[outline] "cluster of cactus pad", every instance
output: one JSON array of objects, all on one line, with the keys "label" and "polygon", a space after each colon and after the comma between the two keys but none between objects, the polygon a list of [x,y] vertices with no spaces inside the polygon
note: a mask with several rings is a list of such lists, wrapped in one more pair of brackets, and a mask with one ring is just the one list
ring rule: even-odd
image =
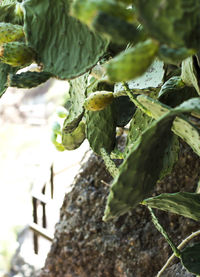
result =
[{"label": "cluster of cactus pad", "polygon": [[[70,107],[68,111],[63,108],[58,114],[62,119],[61,124],[56,121],[52,128],[52,141],[57,149],[61,151],[77,149],[87,138],[93,151],[102,156],[109,171],[114,178],[110,190],[103,219],[105,221],[119,217],[140,204],[185,216],[200,221],[199,193],[162,194],[158,196],[149,198],[158,180],[171,172],[179,154],[179,138],[188,143],[195,153],[200,156],[200,129],[198,121],[200,114],[200,62],[199,58],[200,32],[200,2],[195,0],[119,0],[77,0],[73,1],[65,0],[26,0],[21,2],[4,0],[0,5],[0,97],[8,87],[29,88],[38,86],[52,77],[70,81]],[[189,248],[180,255],[183,264],[189,271],[200,275],[200,257],[195,254],[195,267],[191,257],[199,248]],[[116,136],[125,128],[128,132],[126,147],[122,154],[117,148]],[[153,65],[159,60],[163,67],[163,74],[153,88],[151,79],[156,78]],[[38,64],[40,71],[17,73],[18,70],[33,62]],[[110,157],[124,160],[118,169]]]}]

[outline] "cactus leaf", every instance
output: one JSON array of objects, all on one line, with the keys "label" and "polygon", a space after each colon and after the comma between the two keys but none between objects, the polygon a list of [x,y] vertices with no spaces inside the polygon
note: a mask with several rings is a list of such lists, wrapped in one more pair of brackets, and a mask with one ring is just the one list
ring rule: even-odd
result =
[{"label": "cactus leaf", "polygon": [[167,81],[162,86],[158,96],[159,101],[160,101],[165,104],[171,106],[169,107],[174,107],[181,104],[183,102],[193,97],[197,97],[198,95],[195,89],[192,87],[185,86],[185,85],[180,76],[175,76],[173,77],[172,77]]},{"label": "cactus leaf", "polygon": [[[195,98],[187,101],[182,104],[176,108],[177,115],[178,115],[174,121],[172,127],[172,131],[177,135],[182,138],[185,142],[189,144],[193,151],[199,155],[200,155],[200,133],[199,129],[192,124],[187,118],[181,115],[183,113],[193,112],[197,112],[199,115],[199,104],[200,100],[199,98]],[[150,114],[153,118],[157,119],[166,113],[170,111],[172,112],[173,110],[172,108],[168,106],[163,104],[157,100],[155,100],[147,96],[145,96],[141,95],[137,97],[138,101],[142,104],[143,107],[147,109],[149,116]]]},{"label": "cactus leaf", "polygon": [[159,40],[161,43],[166,44],[172,47],[176,48],[183,47],[199,49],[200,37],[199,33],[200,23],[200,2],[195,0],[170,0],[166,1],[160,0],[135,0],[134,4],[138,14],[144,26],[152,36]]},{"label": "cactus leaf", "polygon": [[82,119],[84,112],[85,90],[86,91],[87,80],[88,74],[87,74],[80,76],[80,77],[70,81],[70,92],[69,90],[71,104],[68,115],[67,115],[63,125],[63,130],[65,134],[70,133],[76,129],[79,123]]},{"label": "cactus leaf", "polygon": [[196,193],[180,192],[176,192],[178,193],[164,193],[154,197],[146,199],[141,203],[152,208],[156,208],[167,212],[171,212],[177,214],[187,217],[197,221],[200,221],[200,194]]},{"label": "cactus leaf", "polygon": [[115,117],[114,108],[113,110],[112,105],[110,105],[101,111],[91,112],[93,111],[86,111],[86,135],[91,147],[93,151],[100,155],[101,155],[101,148],[104,148],[107,153],[109,153],[114,149],[116,132]]},{"label": "cactus leaf", "polygon": [[200,273],[200,243],[195,243],[195,244],[191,246],[187,246],[186,248],[181,251],[181,260],[182,264],[188,271],[199,275]]},{"label": "cactus leaf", "polygon": [[43,65],[43,70],[51,73],[61,79],[71,79],[81,75],[87,71],[97,63],[99,59],[105,52],[108,44],[108,41],[91,31],[90,31],[88,27],[69,15],[69,1],[63,0],[58,1],[54,0],[51,1],[47,0],[42,1],[42,6],[40,0],[27,1],[23,2],[24,11],[24,29],[28,44],[30,46],[38,53],[38,62]]},{"label": "cactus leaf", "polygon": [[8,78],[8,86],[12,87],[23,88],[31,88],[36,87],[41,84],[45,82],[50,78],[52,77],[52,74],[45,72],[34,72],[28,71],[18,74],[10,74]]},{"label": "cactus leaf", "polygon": [[[135,207],[144,199],[149,195],[158,179],[162,166],[162,162],[165,150],[169,139],[172,134],[170,131],[174,117],[168,114],[152,124],[142,135],[129,153],[120,167],[118,177],[117,175],[112,184],[110,193],[108,197],[103,219],[105,221],[119,216],[127,212],[131,209]],[[145,152],[145,159],[143,156]]]},{"label": "cactus leaf", "polygon": [[8,86],[7,80],[9,73],[15,74],[18,69],[19,68],[13,67],[12,67],[9,65],[2,63],[0,63],[0,81],[1,79],[0,84],[0,98],[3,95],[6,90]]},{"label": "cactus leaf", "polygon": [[65,133],[64,129],[62,132],[62,144],[65,148],[67,150],[73,150],[79,147],[85,139],[85,124],[82,120],[77,127],[71,132]]},{"label": "cactus leaf", "polygon": [[147,41],[139,43],[134,47],[129,49],[112,59],[106,66],[108,76],[110,80],[110,81],[115,82],[125,81],[133,79],[141,75],[146,71],[153,61],[156,55],[158,48],[158,43],[152,40],[147,40]]}]

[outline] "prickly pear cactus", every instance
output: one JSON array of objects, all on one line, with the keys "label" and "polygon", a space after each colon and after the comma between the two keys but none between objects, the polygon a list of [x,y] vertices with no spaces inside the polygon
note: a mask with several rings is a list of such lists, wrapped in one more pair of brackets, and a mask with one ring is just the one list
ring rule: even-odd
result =
[{"label": "prickly pear cactus", "polygon": [[26,45],[25,43],[21,42],[9,42],[0,46],[0,61],[4,63],[8,64],[14,67],[21,66],[26,66],[32,63],[36,56],[34,50]]},{"label": "prickly pear cactus", "polygon": [[148,1],[144,0],[135,0],[134,4],[141,20],[143,24],[152,36],[158,39],[161,43],[166,44],[172,47],[185,47],[199,49],[200,36],[199,32],[200,24],[200,2],[195,0],[170,0],[166,1],[160,0],[152,0]]},{"label": "prickly pear cactus", "polygon": [[44,71],[49,72],[61,79],[70,79],[79,76],[87,71],[97,63],[106,50],[108,43],[108,41],[91,31],[90,31],[88,27],[69,15],[69,7],[70,1],[64,0],[59,1],[55,0],[50,1],[46,0],[42,1],[42,5],[40,0],[27,1],[23,2],[24,14],[24,28],[29,47],[30,45],[38,54],[38,63],[42,63]]},{"label": "prickly pear cactus", "polygon": [[9,23],[0,22],[0,44],[14,41],[21,40],[23,37],[24,39],[24,34],[23,27],[20,25],[13,24]]},{"label": "prickly pear cactus", "polygon": [[105,91],[95,91],[97,92],[92,93],[85,99],[84,106],[87,110],[92,111],[99,111],[104,109],[110,104],[111,104],[114,99],[113,92]]},{"label": "prickly pear cactus", "polygon": [[19,68],[14,68],[9,65],[2,63],[0,63],[0,81],[1,79],[0,84],[0,98],[3,95],[6,90],[8,86],[7,80],[8,76],[10,73],[15,74],[18,69]]},{"label": "prickly pear cactus", "polygon": [[109,153],[114,149],[115,143],[116,130],[115,117],[114,110],[110,104],[108,107],[101,111],[94,112],[90,111],[86,111],[86,136],[88,140],[93,151],[100,155],[101,155],[101,148],[103,148]]},{"label": "prickly pear cactus", "polygon": [[85,124],[82,120],[75,129],[71,132],[67,132],[66,134],[64,129],[63,128],[62,135],[62,144],[66,150],[73,150],[79,147],[85,139]]},{"label": "prickly pear cactus", "polygon": [[45,72],[34,72],[29,71],[18,74],[10,74],[8,77],[8,86],[10,87],[25,88],[29,88],[36,87],[45,82],[50,78],[53,77],[52,74]]},{"label": "prickly pear cactus", "polygon": [[69,113],[66,118],[63,125],[63,129],[65,133],[70,133],[74,130],[76,129],[84,114],[84,102],[86,97],[85,94],[87,83],[88,74],[85,74],[80,77],[70,81],[70,89],[69,93],[70,95],[71,105],[69,111]]},{"label": "prickly pear cactus", "polygon": [[[138,204],[149,195],[159,177],[162,166],[162,162],[164,155],[165,149],[172,134],[170,132],[171,127],[174,117],[166,116],[153,123],[142,135],[135,144],[132,150],[128,155],[121,166],[120,165],[119,173],[114,180],[111,187],[110,194],[109,194],[103,220],[106,221],[119,216],[127,212]],[[143,156],[145,152],[145,159]]]},{"label": "prickly pear cactus", "polygon": [[21,3],[16,2],[18,1],[12,0],[8,1],[4,0],[5,1],[1,1],[0,6],[0,22],[6,22],[14,24],[18,24],[22,25],[23,23],[23,12],[21,7]]}]

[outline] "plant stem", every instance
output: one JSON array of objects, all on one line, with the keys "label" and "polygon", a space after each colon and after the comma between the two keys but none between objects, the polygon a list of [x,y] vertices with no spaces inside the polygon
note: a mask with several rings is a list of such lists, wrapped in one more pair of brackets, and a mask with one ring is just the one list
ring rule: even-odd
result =
[{"label": "plant stem", "polygon": [[180,252],[175,245],[167,233],[164,229],[160,224],[157,218],[153,212],[153,211],[149,206],[148,208],[150,212],[152,217],[152,221],[157,229],[164,237],[172,249],[174,253],[175,256],[180,257]]},{"label": "plant stem", "polygon": [[[200,235],[200,230],[199,230],[195,232],[190,235],[186,238],[178,245],[177,249],[181,250],[190,240],[199,235]],[[175,257],[175,254],[173,253],[162,268],[158,273],[156,277],[160,277],[161,275],[170,263]]]},{"label": "plant stem", "polygon": [[100,151],[101,155],[103,159],[107,169],[113,178],[118,174],[119,170],[116,166],[114,162],[112,160],[109,155],[104,148],[101,148]]}]

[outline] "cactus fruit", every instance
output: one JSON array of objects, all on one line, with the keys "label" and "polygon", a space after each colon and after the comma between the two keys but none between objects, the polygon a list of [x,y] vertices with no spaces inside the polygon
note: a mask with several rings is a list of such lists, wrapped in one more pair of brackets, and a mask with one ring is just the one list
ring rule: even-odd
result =
[{"label": "cactus fruit", "polygon": [[18,74],[10,74],[8,77],[8,86],[12,87],[23,88],[29,88],[36,87],[41,84],[45,82],[51,77],[52,77],[52,74],[45,72],[34,72],[28,71]]},{"label": "cactus fruit", "polygon": [[81,145],[85,138],[85,123],[82,121],[81,121],[78,126],[73,132],[69,133],[65,133],[64,129],[62,132],[62,144],[65,148],[67,150],[73,150],[77,148]]},{"label": "cactus fruit", "polygon": [[106,66],[108,76],[110,81],[113,82],[117,82],[130,80],[135,78],[141,75],[146,71],[153,61],[157,53],[158,49],[158,43],[155,41],[150,39],[144,42],[140,43],[138,43],[135,47],[131,48],[130,48],[126,51],[120,54],[110,61]]},{"label": "cactus fruit", "polygon": [[16,25],[9,23],[0,22],[0,44],[10,42],[19,40],[23,38],[24,38],[24,34],[23,27],[20,25]]},{"label": "cactus fruit", "polygon": [[84,106],[87,110],[94,111],[98,111],[102,110],[111,103],[112,103],[113,99],[114,99],[113,92],[103,91],[99,91],[92,93],[85,99]]},{"label": "cactus fruit", "polygon": [[21,66],[30,65],[28,64],[32,63],[35,57],[35,52],[29,47],[24,43],[20,42],[9,42],[0,46],[0,61],[4,63],[8,64],[14,67]]}]

